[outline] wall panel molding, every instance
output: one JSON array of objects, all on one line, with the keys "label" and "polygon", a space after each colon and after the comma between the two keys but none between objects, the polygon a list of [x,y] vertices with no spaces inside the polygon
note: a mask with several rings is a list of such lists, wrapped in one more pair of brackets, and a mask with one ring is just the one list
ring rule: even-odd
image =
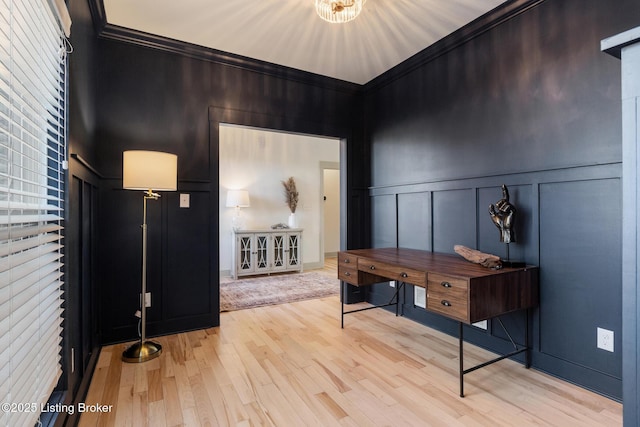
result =
[{"label": "wall panel molding", "polygon": [[481,188],[504,184],[513,185],[526,185],[536,182],[542,183],[547,182],[563,182],[569,180],[578,180],[598,178],[604,178],[621,175],[622,162],[607,163],[586,165],[531,171],[490,175],[462,177],[449,179],[434,179],[415,182],[373,186],[369,187],[370,194],[373,195],[435,191],[451,189],[458,189],[471,186]]},{"label": "wall panel molding", "polygon": [[[531,173],[425,183],[405,186],[370,187],[373,216],[372,238],[376,246],[392,244],[389,230],[397,230],[398,246],[453,253],[453,244],[462,244],[506,258],[505,244],[499,241],[499,233],[489,217],[488,205],[501,199],[500,184],[506,184],[510,191],[510,200],[516,207],[516,242],[509,245],[511,260],[521,260],[541,267],[541,306],[530,314],[533,349],[533,367],[557,375],[557,369],[562,369],[563,377],[615,399],[621,399],[621,353],[608,353],[595,347],[596,326],[614,330],[617,349],[621,348],[621,294],[619,265],[621,230],[620,217],[615,213],[621,210],[621,163]],[[451,321],[427,313],[413,304],[413,293],[410,286],[401,299],[405,316],[446,333],[457,335],[455,326]],[[488,332],[471,328],[466,337],[470,342],[496,352],[504,352],[508,344],[507,336],[490,321]],[[523,312],[509,314],[502,319],[518,341],[522,338],[525,316]],[[368,288],[368,300],[376,304],[386,302],[394,290],[384,283]]]}]

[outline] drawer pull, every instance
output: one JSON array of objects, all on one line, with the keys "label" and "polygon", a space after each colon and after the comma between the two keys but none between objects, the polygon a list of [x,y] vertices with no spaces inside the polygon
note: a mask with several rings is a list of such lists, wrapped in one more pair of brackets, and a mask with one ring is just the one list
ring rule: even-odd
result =
[{"label": "drawer pull", "polygon": [[446,300],[442,300],[441,303],[442,305],[447,307],[451,307],[453,305],[448,301]]},{"label": "drawer pull", "polygon": [[347,258],[345,258],[344,261],[345,264],[349,264],[350,262],[351,261]]},{"label": "drawer pull", "polygon": [[370,268],[370,270],[375,270],[376,266],[375,268],[375,265],[371,265]]},{"label": "drawer pull", "polygon": [[441,285],[446,288],[451,288],[452,286],[449,282],[445,281],[444,281],[440,283],[442,284]]},{"label": "drawer pull", "polygon": [[407,278],[408,276],[409,275],[405,272],[402,272],[400,276],[403,278]]},{"label": "drawer pull", "polygon": [[346,276],[350,276],[352,274],[349,272],[344,272],[345,277]]}]

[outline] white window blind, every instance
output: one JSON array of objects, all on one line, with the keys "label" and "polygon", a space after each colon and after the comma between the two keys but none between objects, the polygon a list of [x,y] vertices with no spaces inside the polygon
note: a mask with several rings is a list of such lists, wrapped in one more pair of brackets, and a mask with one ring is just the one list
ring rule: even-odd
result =
[{"label": "white window blind", "polygon": [[14,405],[0,409],[0,425],[15,426],[35,425],[39,418],[41,405],[47,402],[61,375],[62,296],[64,176],[62,166],[65,154],[65,44],[59,21],[60,15],[48,0],[0,0],[0,402]]}]

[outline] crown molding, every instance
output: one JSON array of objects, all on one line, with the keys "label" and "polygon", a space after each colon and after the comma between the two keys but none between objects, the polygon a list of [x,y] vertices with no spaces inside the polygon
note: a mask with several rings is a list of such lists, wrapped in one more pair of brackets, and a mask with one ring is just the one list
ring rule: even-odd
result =
[{"label": "crown molding", "polygon": [[103,0],[88,0],[97,37],[101,39],[117,41],[215,63],[301,83],[320,87],[341,92],[357,92],[362,90],[362,85],[284,66],[234,54],[210,48],[161,36],[110,24],[106,21],[106,17]]},{"label": "crown molding", "polygon": [[87,0],[89,8],[93,23],[95,34],[99,35],[107,23],[106,18],[106,12],[104,6],[103,0]]},{"label": "crown molding", "polygon": [[377,89],[391,83],[396,80],[470,41],[491,29],[543,3],[546,0],[512,0],[497,7],[447,36],[370,81],[364,85],[365,92]]},{"label": "crown molding", "polygon": [[144,32],[114,25],[107,22],[103,0],[88,0],[96,34],[101,39],[117,41],[185,56],[288,80],[320,87],[341,92],[366,92],[377,89],[394,81],[447,53],[491,29],[511,19],[544,2],[546,0],[512,0],[499,6],[387,71],[363,85],[358,84],[247,57]]}]

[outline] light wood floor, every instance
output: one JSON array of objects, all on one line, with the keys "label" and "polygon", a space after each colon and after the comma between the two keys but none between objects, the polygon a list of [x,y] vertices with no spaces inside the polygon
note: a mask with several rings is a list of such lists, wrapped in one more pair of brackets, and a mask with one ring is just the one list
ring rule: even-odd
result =
[{"label": "light wood floor", "polygon": [[[156,338],[164,346],[160,358],[141,364],[125,364],[120,359],[125,344],[105,347],[101,353],[86,402],[113,406],[113,411],[103,414],[83,414],[79,426],[311,426],[578,426],[614,426],[622,424],[622,408],[620,404],[506,359],[465,376],[465,398],[458,397],[458,367],[456,339],[383,310],[370,310],[345,317],[345,329],[340,328],[340,304],[337,296],[322,299],[223,313],[220,327]],[[491,356],[485,351],[466,344],[465,363],[476,364]]]}]

